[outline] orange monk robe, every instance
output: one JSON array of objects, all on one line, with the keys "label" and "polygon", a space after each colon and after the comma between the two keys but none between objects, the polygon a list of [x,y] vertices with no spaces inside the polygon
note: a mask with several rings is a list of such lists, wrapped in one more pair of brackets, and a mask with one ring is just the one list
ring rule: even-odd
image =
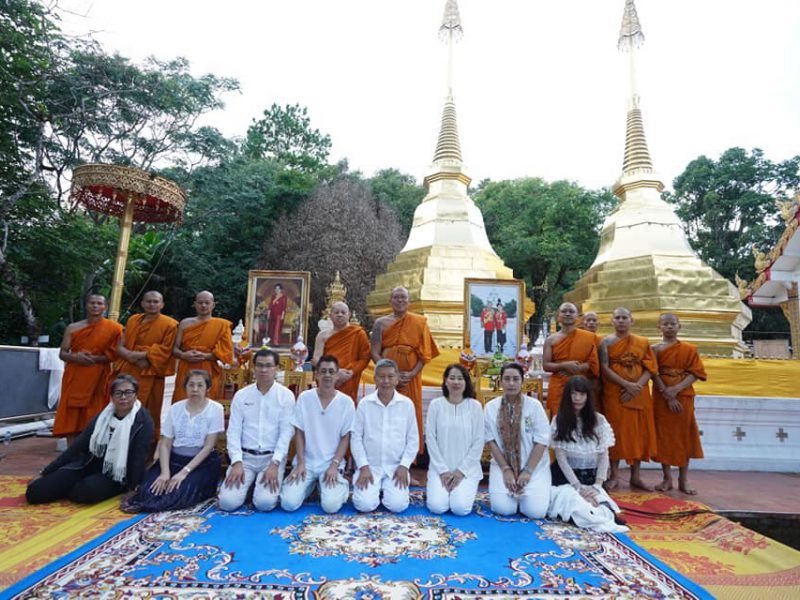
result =
[{"label": "orange monk robe", "polygon": [[[390,325],[382,333],[382,343],[381,356],[395,361],[401,371],[408,371],[414,368],[420,361],[427,363],[440,354],[430,331],[425,317],[410,312]],[[408,384],[396,387],[398,392],[409,397],[415,405],[420,444],[418,452],[422,453],[424,449],[422,410],[422,369],[417,374]]]},{"label": "orange monk robe", "polygon": [[[637,396],[625,403],[621,402],[622,388],[616,383],[607,378],[603,378],[603,403],[606,417],[613,429],[617,444],[609,450],[610,460],[643,460],[648,461],[655,458],[657,450],[652,401],[649,385],[645,385]],[[610,369],[627,381],[637,382],[646,369],[652,374],[656,374],[658,368],[656,358],[646,338],[631,334],[607,347]]]},{"label": "orange monk robe", "polygon": [[323,354],[335,356],[339,363],[339,368],[352,370],[353,374],[350,379],[336,388],[349,396],[357,403],[358,390],[362,372],[370,362],[371,355],[369,340],[366,333],[362,327],[353,324],[349,324],[341,330],[332,334],[325,342]]},{"label": "orange monk robe", "polygon": [[[57,410],[52,434],[58,436],[73,435],[81,432],[92,418],[103,410],[109,399],[109,386],[112,369],[110,362],[91,365],[83,365],[67,361],[64,371],[60,399]],[[116,357],[117,348],[122,335],[122,325],[101,317],[99,321],[72,332],[70,353],[85,352],[94,355],[102,355],[113,361]]]},{"label": "orange monk robe", "polygon": [[179,359],[172,402],[184,399],[188,396],[184,387],[184,379],[190,370],[200,369],[208,371],[212,378],[212,384],[208,394],[209,399],[218,400],[222,398],[224,385],[222,368],[217,361],[227,364],[233,363],[234,358],[231,328],[231,322],[225,319],[215,317],[196,323],[183,330],[180,349],[183,351],[196,350],[207,353],[213,353],[215,359],[192,363]]},{"label": "orange monk robe", "polygon": [[[552,362],[577,361],[581,363],[588,363],[590,370],[583,374],[590,379],[599,375],[599,366],[598,357],[594,334],[584,330],[576,329],[552,347]],[[565,384],[572,375],[564,372],[556,372],[551,374],[548,385],[547,407],[550,412],[551,417],[557,415],[562,397]]]},{"label": "orange monk robe", "polygon": [[[590,377],[590,381],[595,409],[599,412],[604,414],[603,400],[602,395],[602,384],[601,375],[598,371],[597,377]],[[599,356],[599,346],[604,336],[595,333],[595,346],[598,352],[598,358]]]},{"label": "orange monk robe", "polygon": [[[695,418],[694,404],[695,394],[693,386],[689,386],[681,391],[677,396],[683,407],[682,412],[676,413],[671,411],[666,400],[658,389],[653,389],[653,399],[658,448],[656,460],[661,463],[674,466],[685,467],[691,458],[704,458],[698,427]],[[658,355],[659,376],[664,384],[668,387],[678,384],[690,374],[702,381],[707,380],[703,364],[694,345],[678,341],[660,351]]]},{"label": "orange monk robe", "polygon": [[137,378],[139,385],[138,398],[151,414],[155,425],[156,435],[155,439],[159,439],[161,409],[163,400],[165,378],[175,374],[175,358],[172,353],[178,325],[177,321],[165,315],[160,314],[151,321],[144,321],[145,314],[135,314],[128,319],[124,330],[123,344],[129,351],[146,352],[150,367],[143,370],[133,363],[119,358],[114,368],[114,377],[121,374],[127,374]]}]

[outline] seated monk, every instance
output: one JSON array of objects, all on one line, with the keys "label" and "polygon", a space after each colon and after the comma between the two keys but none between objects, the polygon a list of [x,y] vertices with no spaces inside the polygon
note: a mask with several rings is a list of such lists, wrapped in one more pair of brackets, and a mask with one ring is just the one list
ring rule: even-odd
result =
[{"label": "seated monk", "polygon": [[312,362],[315,366],[321,356],[328,355],[336,357],[340,368],[336,377],[335,388],[349,396],[355,403],[358,399],[358,390],[362,372],[369,363],[371,355],[370,344],[366,333],[362,327],[349,323],[350,311],[346,303],[342,302],[337,302],[332,305],[330,316],[334,328],[326,331],[320,331],[315,341]]},{"label": "seated monk", "polygon": [[173,403],[186,398],[187,393],[183,383],[191,370],[203,370],[211,375],[211,383],[207,392],[208,398],[215,400],[221,399],[223,394],[223,372],[219,362],[230,364],[233,360],[233,345],[230,321],[211,316],[215,305],[213,294],[207,291],[197,293],[194,304],[197,316],[183,319],[179,325],[173,350],[174,356],[179,359],[176,377],[175,388],[172,399]]}]

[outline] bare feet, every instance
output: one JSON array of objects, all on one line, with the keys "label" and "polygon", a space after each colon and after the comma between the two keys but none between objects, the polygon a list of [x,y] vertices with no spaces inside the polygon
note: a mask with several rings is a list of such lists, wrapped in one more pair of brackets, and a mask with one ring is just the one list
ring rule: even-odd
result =
[{"label": "bare feet", "polygon": [[630,487],[633,489],[640,489],[644,491],[650,491],[650,492],[654,491],[653,485],[652,487],[644,483],[640,478],[636,477],[637,478],[631,477],[630,482]]},{"label": "bare feet", "polygon": [[606,491],[612,491],[617,489],[619,485],[619,483],[618,479],[614,478],[613,479],[609,479],[604,482],[603,485]]},{"label": "bare feet", "polygon": [[664,492],[669,491],[673,489],[673,483],[671,478],[664,478],[660,483],[656,485],[654,489],[657,491]]},{"label": "bare feet", "polygon": [[689,495],[697,495],[697,490],[689,486],[687,481],[679,481],[679,490],[683,493]]}]

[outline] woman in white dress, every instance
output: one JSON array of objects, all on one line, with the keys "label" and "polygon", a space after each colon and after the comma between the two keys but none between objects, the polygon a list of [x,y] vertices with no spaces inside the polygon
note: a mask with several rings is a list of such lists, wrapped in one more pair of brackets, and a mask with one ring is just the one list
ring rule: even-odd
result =
[{"label": "woman in white dress", "polygon": [[493,512],[503,515],[511,515],[518,511],[530,518],[543,518],[546,514],[550,498],[551,476],[546,451],[550,438],[550,430],[544,408],[539,401],[521,393],[524,372],[522,366],[516,363],[508,363],[501,368],[500,377],[504,395],[491,401],[485,406],[485,437],[492,455],[489,483],[490,506]]},{"label": "woman in white dress", "polygon": [[603,532],[623,532],[628,530],[617,516],[620,510],[616,503],[608,496],[602,485],[607,476],[609,461],[608,449],[615,444],[613,430],[603,415],[596,412],[593,406],[590,382],[583,375],[569,378],[564,388],[559,411],[551,424],[551,446],[555,452],[556,460],[552,466],[552,477],[553,487],[548,514],[550,518],[574,522],[577,526]]},{"label": "woman in white dress", "polygon": [[224,411],[221,404],[205,397],[211,385],[211,376],[205,370],[190,370],[184,382],[188,398],[170,406],[161,430],[161,437],[159,445],[159,459],[149,470],[136,495],[124,503],[122,509],[131,512],[155,512],[187,508],[199,502],[215,496],[220,474],[221,457],[215,449],[218,434],[224,432]]},{"label": "woman in white dress", "polygon": [[454,514],[462,516],[469,514],[472,510],[478,486],[483,476],[480,459],[484,447],[483,412],[480,403],[474,399],[474,391],[469,374],[465,368],[458,364],[451,364],[445,369],[442,387],[443,396],[434,399],[428,407],[425,430],[426,443],[430,461],[428,472],[426,495],[428,509],[433,513],[440,514],[450,511]]}]

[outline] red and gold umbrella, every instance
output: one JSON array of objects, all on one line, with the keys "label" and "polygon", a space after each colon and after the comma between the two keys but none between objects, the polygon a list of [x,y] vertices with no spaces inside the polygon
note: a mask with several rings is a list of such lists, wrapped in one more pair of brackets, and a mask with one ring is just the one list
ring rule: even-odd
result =
[{"label": "red and gold umbrella", "polygon": [[71,193],[71,199],[91,210],[119,217],[121,229],[112,283],[109,313],[109,319],[118,320],[122,295],[129,243],[134,222],[162,223],[181,222],[186,199],[184,191],[174,182],[134,167],[99,164],[85,164],[74,169]]}]

